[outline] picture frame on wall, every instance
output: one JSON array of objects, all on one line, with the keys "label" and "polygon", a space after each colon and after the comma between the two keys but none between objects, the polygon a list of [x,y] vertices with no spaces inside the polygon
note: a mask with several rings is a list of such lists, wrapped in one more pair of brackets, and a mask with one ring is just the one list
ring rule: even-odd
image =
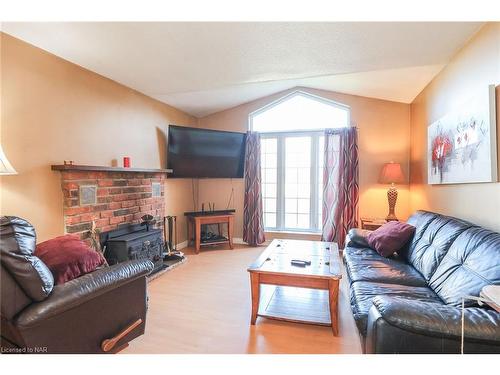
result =
[{"label": "picture frame on wall", "polygon": [[428,166],[428,185],[495,182],[498,180],[497,169],[497,154],[495,85],[490,85],[475,93],[471,98],[456,109],[431,124],[428,128],[427,162]]}]

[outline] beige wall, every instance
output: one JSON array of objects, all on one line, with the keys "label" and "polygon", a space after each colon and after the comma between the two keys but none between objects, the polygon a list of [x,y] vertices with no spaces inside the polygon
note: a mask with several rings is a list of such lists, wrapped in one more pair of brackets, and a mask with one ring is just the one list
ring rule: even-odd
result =
[{"label": "beige wall", "polygon": [[[19,175],[1,177],[1,214],[24,217],[36,227],[39,241],[63,234],[62,196],[59,173],[51,171],[50,164],[62,164],[63,160],[73,160],[76,164],[111,165],[112,158],[121,162],[123,156],[130,156],[134,167],[160,168],[165,165],[165,142],[162,136],[169,123],[195,125],[197,119],[144,95],[5,34],[1,34],[1,88],[2,92],[1,113],[1,141],[4,149]],[[179,215],[180,242],[185,239],[183,212],[192,208],[191,183],[187,180],[169,180],[166,184],[166,213]]]},{"label": "beige wall", "polygon": [[[409,134],[410,130],[409,105],[405,104],[320,90],[301,88],[299,89],[351,106],[351,120],[359,129],[360,189],[360,216],[385,217],[388,211],[386,192],[388,187],[377,183],[379,173],[383,163],[393,161],[402,163],[404,172],[408,177],[409,149]],[[199,119],[198,127],[245,132],[248,128],[248,115],[253,111],[281,97],[292,90],[283,92],[263,98]],[[217,207],[226,207],[231,187],[226,181],[208,179],[199,181],[199,202],[215,201]],[[241,237],[243,225],[242,221],[244,184],[243,179],[234,179],[233,184],[235,191],[235,207],[237,211],[235,227],[235,237]],[[408,185],[399,186],[399,195],[396,212],[400,218],[406,219],[409,214],[409,202]]]},{"label": "beige wall", "polygon": [[[427,185],[427,161],[426,157],[427,143],[427,126],[444,115],[466,99],[476,90],[484,90],[489,84],[500,84],[500,23],[491,23],[484,26],[421,93],[411,105],[411,188],[410,210],[427,209],[463,218],[495,230],[500,231],[500,183],[465,184],[445,185]],[[497,111],[500,112],[500,105],[497,105]]]},{"label": "beige wall", "polygon": [[[50,170],[50,166],[69,158],[80,164],[110,165],[112,159],[120,160],[123,155],[131,156],[133,165],[139,167],[163,167],[165,146],[162,134],[169,123],[192,125],[223,130],[246,131],[249,113],[287,93],[283,92],[205,117],[198,120],[144,95],[4,34],[1,34],[1,140],[3,148],[20,175],[1,177],[1,213],[25,217],[36,226],[40,241],[63,233],[62,202],[59,174]],[[351,121],[359,127],[360,159],[360,215],[384,217],[387,210],[386,187],[376,183],[381,164],[390,160],[401,162],[407,174],[411,163],[411,196],[407,186],[400,187],[397,211],[398,217],[405,218],[416,209],[428,209],[465,218],[500,231],[500,183],[433,186],[426,184],[426,133],[428,125],[445,114],[472,91],[490,84],[500,84],[500,23],[489,23],[456,56],[452,61],[410,105],[319,90],[302,89],[351,106]],[[199,180],[199,202],[215,202],[217,208],[226,208],[232,186],[235,190],[235,203],[230,205],[237,209],[236,236],[242,237],[243,179],[223,180]],[[182,212],[192,209],[191,180],[167,180],[166,213],[180,215],[179,232],[181,241],[186,239]]]}]

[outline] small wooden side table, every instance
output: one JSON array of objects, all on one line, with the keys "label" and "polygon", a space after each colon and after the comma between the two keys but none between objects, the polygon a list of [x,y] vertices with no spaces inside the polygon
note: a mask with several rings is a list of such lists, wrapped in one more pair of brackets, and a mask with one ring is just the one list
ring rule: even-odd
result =
[{"label": "small wooden side table", "polygon": [[375,230],[382,226],[383,224],[387,223],[387,220],[383,219],[371,218],[361,218],[361,228],[367,230]]},{"label": "small wooden side table", "polygon": [[[188,242],[191,241],[192,234],[194,234],[195,253],[198,254],[201,246],[213,245],[226,243],[229,244],[230,249],[233,249],[233,239],[234,217],[233,213],[212,215],[191,213],[186,215],[187,221],[187,234]],[[228,238],[215,241],[203,242],[201,240],[201,226],[207,224],[218,224],[220,233],[222,224],[227,224],[228,234]]]}]

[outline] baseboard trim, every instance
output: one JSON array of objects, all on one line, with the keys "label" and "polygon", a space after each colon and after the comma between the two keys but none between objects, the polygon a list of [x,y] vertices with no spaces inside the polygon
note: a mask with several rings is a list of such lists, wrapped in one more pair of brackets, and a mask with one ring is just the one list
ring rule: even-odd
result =
[{"label": "baseboard trim", "polygon": [[[188,242],[187,240],[177,244],[177,250],[181,250],[187,247],[188,247]],[[236,244],[241,244],[246,245],[247,243],[242,240],[244,239],[240,238],[233,238],[233,243]]]},{"label": "baseboard trim", "polygon": [[178,250],[181,250],[187,247],[188,247],[188,241],[186,241],[188,240],[184,241],[180,243],[178,243],[176,247],[177,247]]}]

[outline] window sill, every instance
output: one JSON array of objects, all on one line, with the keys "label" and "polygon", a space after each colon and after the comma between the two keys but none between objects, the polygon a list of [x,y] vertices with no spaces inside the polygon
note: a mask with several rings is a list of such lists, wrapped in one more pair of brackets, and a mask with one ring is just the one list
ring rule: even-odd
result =
[{"label": "window sill", "polygon": [[317,231],[300,231],[280,230],[266,230],[265,228],[265,234],[284,234],[303,235],[321,235],[321,232]]},{"label": "window sill", "polygon": [[314,241],[321,241],[321,233],[309,231],[308,232],[304,231],[283,231],[272,230],[264,232],[267,240],[280,239],[303,240]]}]

